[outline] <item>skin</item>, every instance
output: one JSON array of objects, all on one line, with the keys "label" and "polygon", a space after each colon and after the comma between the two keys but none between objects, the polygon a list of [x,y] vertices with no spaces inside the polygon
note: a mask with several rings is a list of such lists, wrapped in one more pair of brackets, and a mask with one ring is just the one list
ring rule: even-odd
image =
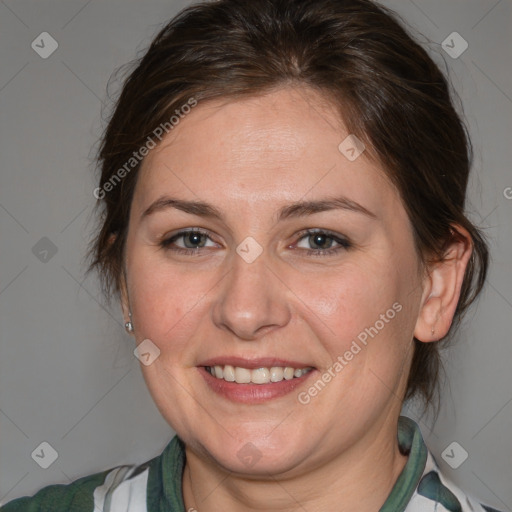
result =
[{"label": "skin", "polygon": [[[327,100],[307,88],[284,88],[265,95],[234,101],[212,101],[197,105],[144,160],[131,207],[121,302],[126,321],[131,310],[136,343],[149,338],[160,350],[160,357],[141,369],[153,399],[166,420],[186,444],[187,461],[183,481],[184,504],[199,511],[304,510],[375,511],[382,506],[407,459],[397,450],[396,431],[412,355],[413,335],[426,343],[440,338],[449,330],[471,248],[467,233],[457,227],[467,240],[449,247],[445,261],[423,270],[414,247],[412,229],[399,195],[368,150],[351,163],[337,148],[349,133]],[[303,385],[286,396],[257,404],[238,404],[212,392],[196,367],[206,359],[226,355],[248,358],[271,357],[295,360],[315,368]],[[316,381],[367,327],[371,326],[397,302],[403,309],[305,406],[296,397]],[[335,209],[277,220],[278,209],[297,201],[314,201],[343,196],[360,204],[375,216],[345,209]],[[222,219],[203,217],[170,207],[142,216],[151,204],[163,196],[208,203],[220,211]],[[184,245],[183,236],[165,250],[159,244],[184,228],[201,228],[210,234],[193,256],[170,250]],[[321,256],[310,254],[320,250],[301,231],[321,228],[351,241],[348,249],[327,238],[337,251]],[[264,250],[252,263],[247,263],[235,250],[250,235]],[[248,441],[255,446],[260,460],[249,468],[236,454]]]}]

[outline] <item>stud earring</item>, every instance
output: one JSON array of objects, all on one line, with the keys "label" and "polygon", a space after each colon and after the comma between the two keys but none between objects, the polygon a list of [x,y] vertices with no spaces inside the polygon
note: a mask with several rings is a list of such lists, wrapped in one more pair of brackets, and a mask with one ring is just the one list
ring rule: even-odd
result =
[{"label": "stud earring", "polygon": [[435,333],[435,330],[433,326],[431,329],[431,331],[432,337]]},{"label": "stud earring", "polygon": [[130,321],[126,322],[125,324],[125,328],[128,333],[134,332],[133,331],[133,324],[131,321],[131,317],[132,315],[130,311],[129,313]]}]

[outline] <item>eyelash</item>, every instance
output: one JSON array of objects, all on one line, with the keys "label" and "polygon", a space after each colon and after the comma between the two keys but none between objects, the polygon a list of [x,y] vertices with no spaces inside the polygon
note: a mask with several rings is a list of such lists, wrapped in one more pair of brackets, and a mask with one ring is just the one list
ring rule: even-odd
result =
[{"label": "eyelash", "polygon": [[[335,254],[342,250],[349,250],[353,245],[346,239],[327,230],[319,229],[310,229],[298,233],[299,237],[296,244],[303,240],[304,238],[318,234],[327,236],[330,239],[340,245],[333,248],[316,250],[312,249],[307,249],[305,253],[309,256],[320,257],[330,256]],[[194,256],[199,255],[198,248],[189,248],[173,247],[172,244],[177,240],[189,234],[198,234],[206,236],[211,240],[208,232],[199,228],[183,230],[169,238],[164,240],[159,244],[162,249],[172,251],[179,254]]]}]

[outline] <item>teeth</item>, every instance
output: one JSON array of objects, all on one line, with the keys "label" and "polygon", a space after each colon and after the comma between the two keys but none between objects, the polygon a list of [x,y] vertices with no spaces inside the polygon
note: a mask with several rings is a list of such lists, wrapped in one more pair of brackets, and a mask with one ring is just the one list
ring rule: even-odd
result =
[{"label": "teeth", "polygon": [[[251,382],[251,370],[239,367],[235,367],[235,380],[238,384],[249,383]],[[219,368],[221,373],[223,373],[223,371],[221,367],[215,367],[215,372],[217,375],[217,368]]]},{"label": "teeth", "polygon": [[291,380],[294,376],[294,369],[290,367],[286,367],[284,370],[284,379],[289,380]]},{"label": "teeth", "polygon": [[270,381],[270,370],[266,368],[261,368],[257,369],[253,369],[251,372],[251,382],[257,384],[262,384],[269,383]]},{"label": "teeth", "polygon": [[[224,374],[217,378],[225,378],[223,379],[229,382],[234,382],[235,380],[235,371],[234,367],[230,365],[226,365],[222,373],[222,368],[221,370],[220,374]],[[217,368],[221,368],[222,367],[215,367]]]},{"label": "teeth", "polygon": [[270,378],[271,382],[278,382],[282,380],[283,380],[284,374],[284,369],[281,367],[272,367],[270,370]]},{"label": "teeth", "polygon": [[239,384],[245,384],[249,383],[258,384],[266,384],[272,382],[279,382],[283,380],[290,380],[294,378],[298,378],[308,373],[313,368],[309,367],[296,369],[291,367],[274,367],[268,368],[248,369],[241,367],[234,367],[230,365],[225,365],[224,367],[220,366],[206,367],[207,371],[213,376],[219,379],[223,379],[229,382],[235,382]]}]

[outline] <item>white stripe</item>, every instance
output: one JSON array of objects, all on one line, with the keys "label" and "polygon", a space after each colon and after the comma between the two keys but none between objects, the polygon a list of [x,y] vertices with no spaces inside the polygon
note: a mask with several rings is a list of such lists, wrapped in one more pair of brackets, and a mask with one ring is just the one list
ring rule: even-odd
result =
[{"label": "white stripe", "polygon": [[420,495],[415,492],[415,493],[406,507],[405,512],[448,512],[445,507],[438,502],[424,497]]},{"label": "white stripe", "polygon": [[138,466],[125,466],[115,468],[107,474],[103,484],[94,490],[94,512],[147,512],[146,504],[147,482],[149,472],[149,468],[133,478],[128,478]]},{"label": "white stripe", "polygon": [[105,502],[105,498],[114,481],[116,476],[122,468],[116,468],[107,474],[107,475],[102,485],[95,488],[93,495],[94,499],[94,512],[104,512]]},{"label": "white stripe", "polygon": [[149,468],[148,468],[135,477],[124,481],[117,486],[112,495],[109,512],[147,512],[146,502],[147,494],[147,483],[149,472]]}]

